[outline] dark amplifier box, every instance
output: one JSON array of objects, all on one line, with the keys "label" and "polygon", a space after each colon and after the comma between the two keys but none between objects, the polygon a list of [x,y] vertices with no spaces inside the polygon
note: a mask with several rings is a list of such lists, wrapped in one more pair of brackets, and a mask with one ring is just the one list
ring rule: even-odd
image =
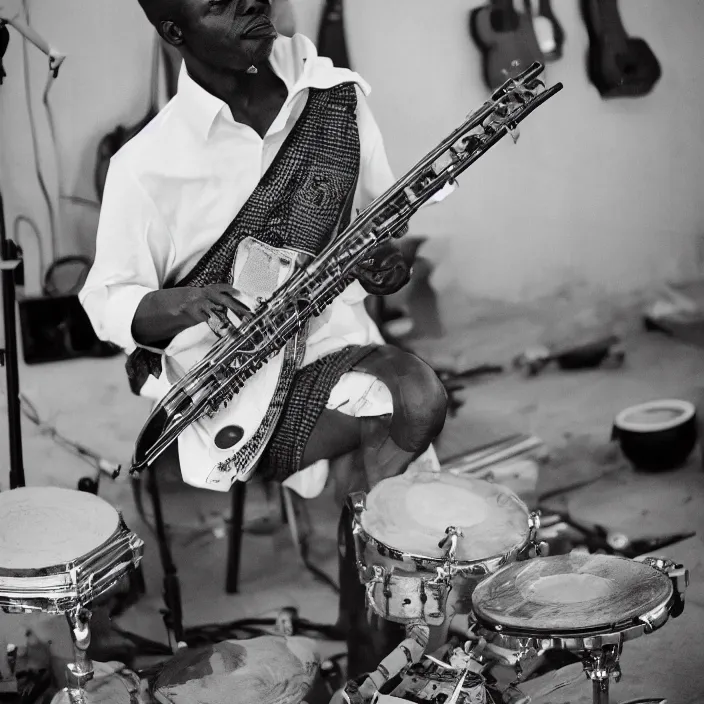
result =
[{"label": "dark amplifier box", "polygon": [[86,313],[79,301],[77,295],[59,295],[59,296],[25,297],[18,299],[21,336],[24,362],[28,364],[38,364],[85,357],[108,357],[117,355],[122,351],[114,345],[99,340]]}]

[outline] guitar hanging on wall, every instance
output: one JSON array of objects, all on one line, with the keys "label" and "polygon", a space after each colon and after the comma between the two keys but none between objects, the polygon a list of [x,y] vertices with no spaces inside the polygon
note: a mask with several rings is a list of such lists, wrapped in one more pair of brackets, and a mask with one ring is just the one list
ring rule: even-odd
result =
[{"label": "guitar hanging on wall", "polygon": [[565,34],[562,26],[555,15],[551,5],[551,0],[524,0],[525,11],[531,18],[540,49],[546,61],[550,62],[562,59]]},{"label": "guitar hanging on wall", "polygon": [[345,34],[344,21],[343,0],[326,0],[319,29],[318,40],[318,51],[319,55],[332,59],[334,65],[339,68],[351,68],[351,64]]},{"label": "guitar hanging on wall", "polygon": [[484,80],[490,90],[496,89],[508,79],[518,75],[534,62],[544,63],[545,59],[541,51],[530,16],[515,9],[513,0],[492,0],[487,4],[470,11],[470,35],[482,55]]},{"label": "guitar hanging on wall", "polygon": [[603,98],[638,97],[650,93],[662,75],[660,63],[648,44],[643,39],[630,37],[625,30],[618,7],[617,0],[581,0],[581,9],[589,38],[589,47],[587,59],[589,79],[597,88]]}]

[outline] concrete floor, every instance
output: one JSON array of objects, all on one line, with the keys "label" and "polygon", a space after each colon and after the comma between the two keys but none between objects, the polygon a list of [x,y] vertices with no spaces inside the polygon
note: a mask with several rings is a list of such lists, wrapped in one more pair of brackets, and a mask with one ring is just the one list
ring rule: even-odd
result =
[{"label": "concrete floor", "polygon": [[[545,340],[579,336],[585,329],[608,328],[625,335],[628,358],[625,368],[568,374],[551,368],[536,378],[526,379],[513,371],[473,381],[461,395],[466,403],[457,416],[449,420],[437,447],[443,457],[512,432],[533,432],[545,440],[553,457],[541,471],[540,491],[569,486],[580,480],[601,477],[594,485],[569,493],[562,502],[574,516],[635,535],[697,530],[698,536],[664,552],[689,567],[692,581],[684,615],[655,633],[626,645],[622,660],[624,679],[613,687],[615,701],[647,695],[668,697],[671,704],[693,704],[704,699],[704,514],[700,508],[704,494],[704,477],[698,451],[684,468],[673,473],[647,476],[632,471],[609,442],[612,418],[625,406],[655,398],[695,399],[704,368],[703,351],[665,337],[639,332],[637,306],[610,307],[602,302],[588,306],[565,300],[545,302],[530,308],[461,301],[449,295],[441,301],[448,332],[442,340],[417,340],[416,351],[431,362],[469,366],[488,362],[506,364],[527,346]],[[285,526],[270,536],[246,535],[241,570],[241,594],[226,595],[224,519],[229,509],[229,496],[191,489],[172,477],[162,478],[167,521],[172,525],[187,626],[276,614],[280,608],[294,605],[305,619],[331,624],[337,615],[337,596],[300,566]],[[70,362],[21,368],[22,389],[48,423],[111,460],[127,463],[137,434],[148,412],[148,404],[129,394],[121,358]],[[161,616],[161,570],[153,538],[135,512],[128,480],[123,476],[114,482],[103,478],[100,496],[122,511],[128,525],[146,541],[144,565],[148,594],[119,621],[122,627],[157,640],[165,640]],[[79,479],[93,471],[25,420],[23,429],[27,484],[75,488]],[[51,639],[57,668],[70,653],[67,628],[61,617],[0,615],[0,641],[22,642],[24,629],[31,625],[42,639]],[[314,561],[336,579],[335,529],[337,517],[328,492],[308,504],[315,523]],[[585,679],[544,699],[544,704],[576,704],[591,701],[591,689]],[[246,507],[247,520],[268,514],[261,488],[251,490]],[[8,472],[3,458],[0,489],[8,489]],[[6,438],[3,430],[0,457],[6,458]]]}]

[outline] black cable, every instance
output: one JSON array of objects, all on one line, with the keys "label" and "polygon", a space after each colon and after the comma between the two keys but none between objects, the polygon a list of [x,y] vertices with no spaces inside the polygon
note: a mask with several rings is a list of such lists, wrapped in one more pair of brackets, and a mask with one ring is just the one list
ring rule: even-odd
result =
[{"label": "black cable", "polygon": [[307,557],[303,557],[303,563],[307,570],[312,574],[314,578],[323,583],[330,588],[337,594],[339,595],[340,589],[336,582],[331,577],[311,562]]},{"label": "black cable", "polygon": [[102,473],[114,478],[120,466],[101,457],[94,451],[82,445],[63,436],[54,426],[50,425],[42,420],[36,407],[23,393],[19,393],[21,412],[38,428],[40,434],[48,437],[60,447],[82,460]]},{"label": "black cable", "polygon": [[[77,295],[82,288],[93,261],[90,258],[83,255],[70,255],[55,259],[48,268],[44,277],[43,286],[43,292],[45,296],[52,297],[71,295]],[[68,287],[60,287],[55,280],[58,269],[78,264],[80,268],[72,285]]]},{"label": "black cable", "polygon": [[22,223],[27,224],[32,231],[37,242],[38,272],[38,279],[40,282],[45,270],[45,264],[42,240],[40,229],[33,219],[24,215],[18,215],[15,219],[13,225],[13,236],[15,243],[21,248],[20,227]]},{"label": "black cable", "polygon": [[[25,94],[28,112],[30,132],[32,139],[35,169],[38,181],[49,215],[52,246],[52,259],[55,255],[57,244],[57,217],[41,167],[39,156],[39,144],[33,107],[31,97],[31,90],[30,68],[28,50],[28,40],[23,37],[22,46],[24,69],[24,78]],[[43,100],[46,107],[48,107],[48,94],[53,82],[53,75],[50,71],[44,94]],[[26,0],[22,0],[24,19],[27,25],[32,25]],[[48,116],[51,124],[51,116],[50,111]],[[55,148],[56,156],[58,152]]]},{"label": "black cable", "polygon": [[99,203],[93,200],[74,195],[68,195],[62,194],[60,197],[61,199],[78,205],[82,205],[89,208],[99,211],[101,207]]}]

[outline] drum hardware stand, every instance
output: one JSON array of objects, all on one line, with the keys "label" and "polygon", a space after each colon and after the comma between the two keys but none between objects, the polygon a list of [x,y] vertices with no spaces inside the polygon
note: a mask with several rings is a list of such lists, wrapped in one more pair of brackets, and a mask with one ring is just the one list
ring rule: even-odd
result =
[{"label": "drum hardware stand", "polygon": [[148,489],[152,499],[159,552],[164,574],[163,579],[163,595],[165,607],[162,611],[163,618],[169,638],[169,643],[175,654],[180,649],[186,647],[184,634],[182,605],[180,585],[177,570],[169,544],[169,540],[166,531],[156,473],[150,466],[147,471],[148,479]]},{"label": "drum hardware stand", "polygon": [[89,610],[79,607],[65,614],[69,625],[73,646],[75,662],[67,664],[67,687],[64,691],[68,696],[69,704],[85,704],[85,686],[94,676],[93,662],[87,655],[87,651],[91,641],[90,622],[92,614]]},{"label": "drum hardware stand", "polygon": [[6,652],[6,664],[9,675],[6,679],[0,669],[0,702],[4,695],[17,695],[19,692],[19,688],[15,670],[18,650],[14,644],[8,644]]},{"label": "drum hardware stand", "polygon": [[[145,470],[147,477],[147,489],[153,503],[153,530],[156,534],[160,560],[164,576],[162,595],[165,607],[161,611],[168,637],[168,645],[138,635],[114,626],[113,631],[131,640],[137,648],[136,655],[163,656],[168,657],[187,647],[195,647],[202,643],[217,643],[234,637],[233,632],[243,631],[251,635],[265,635],[269,633],[264,627],[274,627],[278,631],[280,626],[287,623],[286,630],[295,634],[302,630],[315,631],[324,639],[337,641],[343,638],[334,625],[314,623],[300,618],[289,609],[283,609],[278,618],[244,619],[218,624],[210,624],[185,628],[183,622],[183,613],[180,584],[177,568],[172,553],[164,519],[157,474],[150,466]],[[132,487],[139,514],[145,521],[140,488],[143,474],[132,478]]]},{"label": "drum hardware stand", "polygon": [[6,373],[9,437],[10,471],[10,489],[25,487],[25,479],[23,459],[19,389],[18,352],[16,329],[16,292],[15,287],[18,281],[22,281],[23,275],[22,253],[20,248],[6,236],[4,207],[2,196],[0,192],[0,273],[2,277],[3,316],[4,326],[4,348],[0,350],[0,365],[5,365]]},{"label": "drum hardware stand", "polygon": [[[10,489],[25,487],[25,478],[23,461],[19,388],[18,351],[16,331],[16,285],[23,282],[24,273],[21,248],[6,236],[4,205],[0,191],[0,272],[2,279],[4,338],[4,348],[0,350],[0,364],[6,367],[9,438],[10,468]],[[49,66],[55,79],[66,56],[49,45],[47,41],[21,20],[16,17],[7,16],[0,5],[0,85],[6,75],[1,63],[9,43],[9,32],[6,25],[11,26],[49,57]]]},{"label": "drum hardware stand", "polygon": [[[593,704],[610,704],[610,682],[612,678],[618,684],[622,676],[619,660],[622,649],[622,641],[617,645],[605,645],[600,649],[584,653],[584,664],[586,676],[592,681]],[[658,697],[630,700],[621,704],[667,704],[667,700]]]},{"label": "drum hardware stand", "polygon": [[609,691],[610,681],[613,677],[615,682],[619,682],[621,678],[621,672],[619,662],[622,644],[608,645],[598,650],[592,651],[585,654],[584,665],[587,676],[592,682],[593,704],[610,704]]}]

